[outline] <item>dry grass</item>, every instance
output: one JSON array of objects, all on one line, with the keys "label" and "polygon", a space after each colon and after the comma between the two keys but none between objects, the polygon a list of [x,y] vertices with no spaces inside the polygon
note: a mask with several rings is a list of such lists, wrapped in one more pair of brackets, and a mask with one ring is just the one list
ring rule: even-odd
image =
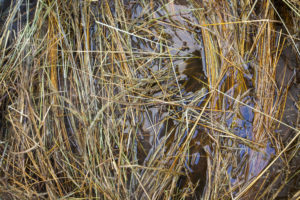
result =
[{"label": "dry grass", "polygon": [[[294,168],[299,160],[299,120],[290,125],[284,119],[284,111],[293,79],[286,80],[287,84],[278,84],[277,75],[282,52],[288,48],[293,48],[299,58],[299,6],[296,1],[283,1],[292,9],[293,21],[287,23],[271,1],[207,1],[191,0],[185,8],[188,14],[181,17],[175,1],[155,1],[149,0],[127,3],[122,1],[38,0],[35,6],[29,6],[30,1],[20,1],[7,12],[2,26],[0,42],[1,47],[0,64],[0,199],[188,199],[192,198],[215,199],[275,199],[300,173]],[[199,50],[199,54],[184,53],[184,44],[175,39],[175,30],[194,38],[197,43],[188,48]],[[179,71],[184,61],[204,68],[204,72]],[[197,92],[187,88],[183,73],[196,82]],[[283,134],[277,133],[283,127],[291,132]],[[296,199],[300,192],[294,191],[290,195]],[[200,164],[192,164],[200,154]],[[283,23],[284,32],[276,27]]]}]

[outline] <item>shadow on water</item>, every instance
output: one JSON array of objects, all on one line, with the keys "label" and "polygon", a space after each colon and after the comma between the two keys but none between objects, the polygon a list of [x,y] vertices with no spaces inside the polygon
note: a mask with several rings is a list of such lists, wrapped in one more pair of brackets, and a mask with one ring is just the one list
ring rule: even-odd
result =
[{"label": "shadow on water", "polygon": [[184,80],[181,80],[182,86],[184,88],[184,92],[188,92],[187,93],[191,92],[195,92],[203,88],[203,87],[207,87],[207,77],[206,77],[203,69],[201,55],[200,51],[197,50],[192,53],[192,57],[186,60],[185,63],[185,67],[183,71],[183,75],[185,76]]}]

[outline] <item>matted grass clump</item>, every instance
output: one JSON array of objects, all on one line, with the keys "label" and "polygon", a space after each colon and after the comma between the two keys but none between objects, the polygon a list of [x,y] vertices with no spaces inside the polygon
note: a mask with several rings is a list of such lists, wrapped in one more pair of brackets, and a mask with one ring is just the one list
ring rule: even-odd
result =
[{"label": "matted grass clump", "polygon": [[0,199],[201,199],[274,199],[285,198],[296,199],[300,196],[299,153],[299,50],[299,3],[295,1],[268,1],[158,0],[133,1],[129,0],[100,1],[86,0],[17,0],[10,5],[10,1],[0,1],[1,12],[0,97]]}]

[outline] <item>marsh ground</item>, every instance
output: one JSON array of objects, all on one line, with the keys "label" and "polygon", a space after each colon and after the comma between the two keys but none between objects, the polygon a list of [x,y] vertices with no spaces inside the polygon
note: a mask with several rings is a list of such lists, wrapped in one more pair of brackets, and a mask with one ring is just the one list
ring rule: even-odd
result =
[{"label": "marsh ground", "polygon": [[1,12],[0,99],[0,199],[252,199],[298,199],[300,195],[299,111],[300,23],[299,3],[295,1],[263,1],[157,0],[145,0],[141,1],[123,0],[105,1],[61,0],[23,0],[9,1],[0,1]]}]

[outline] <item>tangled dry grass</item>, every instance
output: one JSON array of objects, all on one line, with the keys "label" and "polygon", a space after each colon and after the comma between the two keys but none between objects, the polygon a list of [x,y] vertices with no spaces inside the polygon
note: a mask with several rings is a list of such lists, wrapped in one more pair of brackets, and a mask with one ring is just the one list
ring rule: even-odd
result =
[{"label": "tangled dry grass", "polygon": [[[110,1],[76,0],[17,0],[11,7],[1,11],[0,100],[0,199],[199,199],[275,199],[283,196],[296,199],[300,196],[299,175],[299,128],[296,72],[299,68],[299,5],[297,1],[280,1],[234,0],[228,1],[192,0],[188,1],[146,0],[141,1],[119,0]],[[177,33],[185,36],[195,43],[183,43]],[[286,7],[291,12],[282,12],[282,5]]]}]

